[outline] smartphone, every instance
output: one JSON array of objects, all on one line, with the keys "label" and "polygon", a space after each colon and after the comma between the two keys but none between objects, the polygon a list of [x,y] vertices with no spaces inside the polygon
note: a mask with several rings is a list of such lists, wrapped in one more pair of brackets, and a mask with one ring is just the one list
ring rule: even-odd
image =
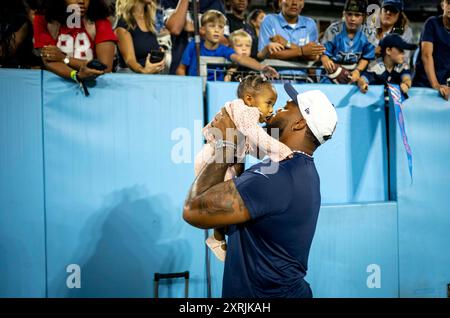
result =
[{"label": "smartphone", "polygon": [[160,62],[164,59],[165,53],[165,52],[157,50],[151,50],[150,53],[150,61],[152,64]]},{"label": "smartphone", "polygon": [[98,60],[94,59],[90,61],[89,61],[87,65],[85,65],[89,68],[97,70],[102,71],[106,70],[107,66]]}]

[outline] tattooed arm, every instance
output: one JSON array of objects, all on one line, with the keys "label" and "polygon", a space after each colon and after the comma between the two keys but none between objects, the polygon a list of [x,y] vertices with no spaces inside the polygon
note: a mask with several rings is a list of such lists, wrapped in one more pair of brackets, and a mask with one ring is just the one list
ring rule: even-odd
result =
[{"label": "tattooed arm", "polygon": [[[234,151],[229,148],[224,148],[223,157],[221,163],[217,161],[208,164],[202,169],[191,187],[184,205],[183,216],[186,222],[196,227],[203,228],[216,228],[231,224],[236,224],[245,222],[250,219],[249,213],[243,202],[243,201],[232,180],[224,181],[225,174],[229,166],[225,159],[231,155],[226,151]],[[223,131],[227,128],[235,128],[233,122],[224,111],[219,120],[214,121],[215,127]],[[237,164],[238,176],[243,170],[243,164]]]},{"label": "tattooed arm", "polygon": [[217,163],[210,163],[202,170],[190,189],[188,196],[185,203],[183,217],[187,222],[196,227],[203,228],[216,228],[231,224],[236,224],[245,222],[250,220],[250,215],[243,201],[232,180],[223,182],[228,165]]}]

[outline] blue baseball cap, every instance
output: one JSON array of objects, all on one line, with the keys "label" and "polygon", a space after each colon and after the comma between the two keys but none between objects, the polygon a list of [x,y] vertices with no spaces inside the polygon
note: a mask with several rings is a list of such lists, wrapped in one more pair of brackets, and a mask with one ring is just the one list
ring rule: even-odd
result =
[{"label": "blue baseball cap", "polygon": [[402,37],[398,34],[393,33],[388,35],[381,40],[379,44],[382,49],[391,48],[393,47],[398,48],[405,50],[413,50],[417,49],[418,46],[415,44],[411,44],[404,41]]},{"label": "blue baseball cap", "polygon": [[382,8],[389,6],[394,7],[399,12],[405,11],[404,10],[404,4],[403,0],[384,0],[382,3]]}]

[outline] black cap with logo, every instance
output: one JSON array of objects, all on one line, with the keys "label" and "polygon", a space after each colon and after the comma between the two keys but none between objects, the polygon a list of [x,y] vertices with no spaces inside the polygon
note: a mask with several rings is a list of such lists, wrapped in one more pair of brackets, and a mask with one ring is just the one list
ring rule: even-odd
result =
[{"label": "black cap with logo", "polygon": [[347,0],[344,7],[344,11],[351,12],[355,12],[362,13],[366,14],[367,12],[368,3],[367,0]]}]

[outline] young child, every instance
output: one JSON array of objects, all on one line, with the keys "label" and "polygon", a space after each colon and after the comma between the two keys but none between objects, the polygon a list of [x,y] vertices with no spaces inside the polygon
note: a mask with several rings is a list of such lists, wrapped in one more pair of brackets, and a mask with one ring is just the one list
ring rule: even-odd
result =
[{"label": "young child", "polygon": [[[200,34],[202,35],[203,39],[200,44],[200,56],[208,56],[223,57],[231,61],[254,70],[263,72],[269,77],[277,77],[278,73],[271,67],[262,65],[254,59],[248,56],[238,54],[231,48],[223,45],[219,43],[220,38],[224,35],[224,27],[226,23],[226,18],[222,13],[216,10],[208,10],[202,15],[201,20]],[[191,41],[186,48],[183,54],[182,60],[176,71],[176,75],[184,75],[197,76],[197,67],[196,50],[194,41]],[[219,71],[215,74],[214,70],[208,70],[207,80],[218,80],[223,81],[224,77],[224,73]]]},{"label": "young child", "polygon": [[[241,29],[233,32],[229,38],[229,43],[231,48],[239,55],[250,57],[252,49],[252,37],[248,32]],[[250,71],[250,69],[246,67],[240,66],[236,63],[232,63],[232,65],[228,69],[225,76],[224,81],[237,81],[241,78],[246,77],[242,75]],[[277,51],[283,50],[284,46],[278,43],[274,42],[270,42],[262,51],[258,53],[258,59],[263,60],[270,53]]]},{"label": "young child", "polygon": [[[347,0],[344,9],[344,21],[335,22],[330,25],[325,32],[322,42],[326,49],[325,53],[321,56],[321,61],[330,78],[324,76],[320,81],[324,83],[331,83],[330,79],[336,83],[355,83],[359,80],[360,75],[366,68],[370,60],[375,59],[375,47],[372,43],[374,39],[369,39],[365,31],[366,26],[363,25],[366,16],[367,6],[367,0]],[[337,73],[343,69],[342,75]]]},{"label": "young child", "polygon": [[[268,155],[273,162],[278,162],[292,155],[292,150],[287,146],[268,135],[262,127],[258,124],[266,121],[272,114],[274,105],[277,98],[277,94],[271,83],[266,79],[258,75],[249,75],[240,82],[237,92],[238,99],[225,103],[225,109],[233,121],[238,131],[243,134],[245,138],[244,147],[239,147],[236,156],[238,160],[242,160],[248,153],[255,154],[257,150]],[[211,127],[211,122],[203,129],[203,133],[207,142],[200,152],[196,157],[195,164],[195,173],[197,176],[200,172],[214,156],[215,150],[215,138],[208,132]],[[205,241],[208,246],[220,260],[225,261],[226,245],[224,233],[224,229],[215,229],[214,234]],[[229,180],[235,176],[235,171],[233,167],[228,169],[224,180]]]},{"label": "young child", "polygon": [[417,45],[406,43],[400,35],[396,34],[388,34],[380,43],[382,57],[371,63],[366,71],[362,75],[358,82],[361,92],[366,93],[369,88],[369,84],[382,85],[386,84],[386,83],[399,84],[402,91],[406,95],[412,84],[411,74],[409,65],[405,59],[405,54],[404,50],[415,50]]},{"label": "young child", "polygon": [[[229,44],[232,49],[239,55],[250,57],[251,53],[252,43],[252,39],[250,35],[245,31],[241,29],[234,32],[230,34],[229,39]],[[232,63],[228,69],[225,76],[224,81],[228,82],[231,81],[238,81],[238,79],[244,77],[243,74],[247,73],[250,71],[248,68],[240,66],[236,63]]]}]

